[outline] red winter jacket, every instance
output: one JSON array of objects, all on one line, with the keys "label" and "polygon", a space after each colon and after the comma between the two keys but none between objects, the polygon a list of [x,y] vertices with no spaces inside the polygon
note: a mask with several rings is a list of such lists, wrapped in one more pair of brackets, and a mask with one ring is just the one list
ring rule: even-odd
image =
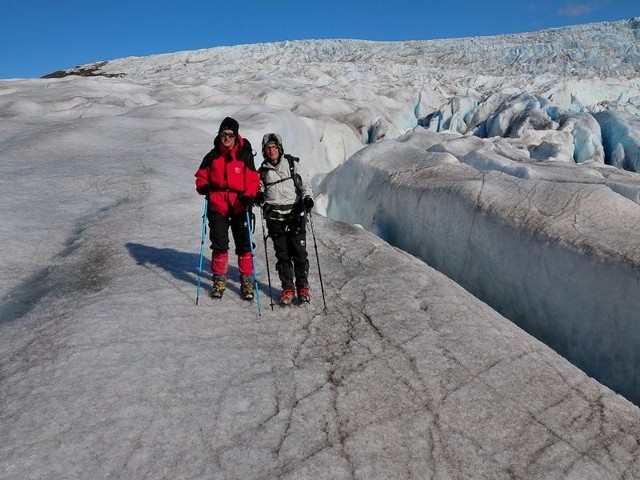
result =
[{"label": "red winter jacket", "polygon": [[244,195],[254,198],[258,192],[260,179],[259,175],[255,168],[251,143],[237,134],[235,145],[229,150],[219,143],[217,136],[214,142],[214,147],[204,158],[195,175],[195,182],[197,193],[201,193],[208,184],[209,188],[208,198],[209,202],[208,209],[223,215],[231,215],[240,213],[246,208],[239,199]]}]

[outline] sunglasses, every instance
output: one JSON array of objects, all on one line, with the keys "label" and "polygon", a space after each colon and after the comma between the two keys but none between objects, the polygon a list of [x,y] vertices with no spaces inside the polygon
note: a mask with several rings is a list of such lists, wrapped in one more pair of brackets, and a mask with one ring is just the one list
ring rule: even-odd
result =
[{"label": "sunglasses", "polygon": [[233,133],[222,132],[218,135],[222,138],[226,138],[224,137],[230,138],[234,138],[237,136]]}]

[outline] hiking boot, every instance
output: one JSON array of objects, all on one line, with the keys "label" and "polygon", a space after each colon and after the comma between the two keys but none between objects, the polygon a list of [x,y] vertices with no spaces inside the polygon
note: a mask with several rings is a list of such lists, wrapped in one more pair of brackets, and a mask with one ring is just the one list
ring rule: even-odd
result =
[{"label": "hiking boot", "polygon": [[297,289],[297,296],[300,302],[302,303],[306,302],[310,302],[311,296],[310,289],[308,285],[304,285],[306,286],[298,286]]},{"label": "hiking boot", "polygon": [[224,278],[214,278],[212,290],[211,295],[214,298],[221,298],[226,288],[226,279]]},{"label": "hiking boot", "polygon": [[243,299],[248,300],[252,300],[254,297],[254,287],[252,281],[247,279],[243,279],[242,281],[241,279],[241,295]]},{"label": "hiking boot", "polygon": [[280,300],[280,304],[283,305],[290,305],[295,295],[295,289],[293,288],[284,288],[281,295]]}]

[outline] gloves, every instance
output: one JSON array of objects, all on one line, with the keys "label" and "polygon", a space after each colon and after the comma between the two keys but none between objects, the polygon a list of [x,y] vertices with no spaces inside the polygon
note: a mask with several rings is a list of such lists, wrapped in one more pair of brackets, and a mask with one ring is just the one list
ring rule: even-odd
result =
[{"label": "gloves", "polygon": [[199,189],[198,192],[200,195],[204,195],[204,196],[208,195],[209,192],[210,194],[211,189],[211,185],[207,184]]},{"label": "gloves", "polygon": [[309,196],[305,196],[303,200],[303,204],[306,211],[309,212],[313,208],[314,204],[314,203],[313,199]]},{"label": "gloves", "polygon": [[262,206],[264,203],[266,199],[266,196],[264,192],[260,191],[259,191],[256,196],[255,198],[255,202],[258,206]]},{"label": "gloves", "polygon": [[246,195],[242,195],[240,198],[240,202],[246,207],[251,208],[254,202],[254,201],[253,197]]}]

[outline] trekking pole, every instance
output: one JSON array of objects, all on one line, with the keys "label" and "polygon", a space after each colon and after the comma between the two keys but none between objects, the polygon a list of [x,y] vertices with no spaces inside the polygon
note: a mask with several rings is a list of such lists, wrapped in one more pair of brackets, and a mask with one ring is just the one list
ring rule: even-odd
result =
[{"label": "trekking pole", "polygon": [[274,308],[274,304],[273,297],[271,280],[270,275],[268,255],[268,248],[267,241],[268,235],[265,223],[264,213],[261,207],[261,221],[263,233],[264,245],[266,265],[268,282],[269,289],[270,301],[271,310],[275,309]]},{"label": "trekking pole", "polygon": [[247,227],[248,231],[250,248],[253,268],[254,286],[256,302],[256,306],[258,311],[258,315],[261,316],[261,306],[259,286],[257,276],[257,268],[253,243],[252,239],[251,224],[249,211],[250,209],[248,206],[245,211],[246,215]]},{"label": "trekking pole", "polygon": [[199,260],[198,275],[197,280],[196,293],[195,304],[197,305],[198,303],[200,286],[202,269],[203,259],[203,246],[205,241],[206,231],[206,215],[208,207],[208,200],[205,195],[203,212],[202,219],[202,229],[200,249]]},{"label": "trekking pole", "polygon": [[322,278],[319,258],[317,244],[316,239],[311,212],[309,212],[308,215],[310,222],[311,231],[313,239],[317,262],[318,272],[320,283],[322,295],[324,306],[324,311],[325,315],[327,312],[327,308],[323,283]]}]

